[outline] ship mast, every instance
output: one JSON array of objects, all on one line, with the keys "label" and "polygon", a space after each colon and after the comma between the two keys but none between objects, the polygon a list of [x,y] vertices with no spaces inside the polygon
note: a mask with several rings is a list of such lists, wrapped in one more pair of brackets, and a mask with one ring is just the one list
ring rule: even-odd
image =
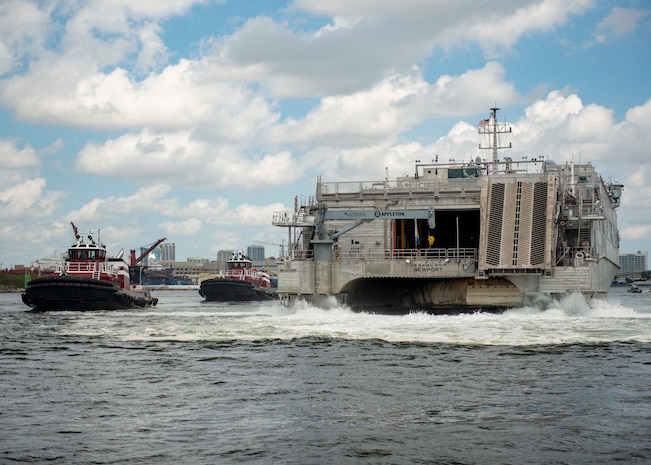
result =
[{"label": "ship mast", "polygon": [[496,175],[498,171],[498,150],[503,149],[512,148],[512,144],[505,145],[501,145],[500,135],[511,133],[511,127],[505,123],[499,124],[497,120],[497,112],[500,108],[494,107],[489,109],[491,111],[489,119],[480,121],[478,128],[479,135],[485,135],[489,141],[488,145],[483,145],[480,141],[479,149],[492,150],[492,157],[491,161],[492,167],[491,171]]}]

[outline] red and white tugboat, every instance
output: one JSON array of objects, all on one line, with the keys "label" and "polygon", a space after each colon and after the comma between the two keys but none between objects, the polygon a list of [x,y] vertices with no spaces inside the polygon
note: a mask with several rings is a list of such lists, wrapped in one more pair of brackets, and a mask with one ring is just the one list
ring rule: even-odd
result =
[{"label": "red and white tugboat", "polygon": [[68,250],[68,257],[59,271],[58,275],[42,277],[29,281],[22,296],[23,302],[37,311],[55,311],[70,310],[77,311],[100,310],[114,310],[154,306],[158,303],[158,299],[151,296],[150,291],[131,284],[128,264],[124,260],[122,251],[115,257],[108,257],[106,247],[94,239],[92,234],[88,234],[88,242],[79,234],[76,226],[71,222],[75,235],[76,241]]},{"label": "red and white tugboat", "polygon": [[259,301],[276,299],[277,295],[272,287],[271,280],[268,274],[253,268],[251,260],[241,252],[232,254],[231,259],[227,261],[227,268],[225,273],[214,278],[203,280],[200,284],[199,294],[207,301]]}]

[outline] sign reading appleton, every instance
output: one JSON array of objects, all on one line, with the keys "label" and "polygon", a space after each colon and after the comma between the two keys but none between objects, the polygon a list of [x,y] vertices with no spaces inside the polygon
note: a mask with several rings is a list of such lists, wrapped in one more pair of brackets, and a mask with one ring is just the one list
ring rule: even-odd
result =
[{"label": "sign reading appleton", "polygon": [[363,211],[347,211],[343,212],[343,216],[349,218],[360,218],[364,219],[383,218],[406,218],[406,211],[371,211],[365,210]]},{"label": "sign reading appleton", "polygon": [[405,217],[405,212],[403,211],[376,211],[375,213],[375,217],[378,218],[393,217],[391,218],[400,217]]},{"label": "sign reading appleton", "polygon": [[358,211],[340,210],[331,210],[324,213],[322,219],[326,221],[329,220],[344,220],[371,221],[378,219],[426,219],[431,223],[430,227],[434,229],[434,209],[431,207],[426,210],[362,210]]}]

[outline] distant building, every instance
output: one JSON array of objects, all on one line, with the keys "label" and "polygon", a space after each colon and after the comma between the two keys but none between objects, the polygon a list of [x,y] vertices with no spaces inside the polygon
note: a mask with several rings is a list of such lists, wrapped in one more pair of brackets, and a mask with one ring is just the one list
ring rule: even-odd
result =
[{"label": "distant building", "polygon": [[175,243],[164,243],[159,246],[160,252],[160,256],[159,260],[164,261],[176,261],[175,252]]},{"label": "distant building", "polygon": [[640,273],[648,270],[648,252],[641,253],[639,250],[636,254],[620,254],[619,257],[620,266],[621,268],[619,272],[622,273]]},{"label": "distant building", "polygon": [[209,263],[211,261],[207,258],[203,257],[188,257],[187,259],[187,263],[195,265],[205,265]]},{"label": "distant building", "polygon": [[65,262],[65,258],[69,255],[67,251],[63,253],[58,257],[54,253],[51,257],[38,259],[31,263],[30,267],[38,270],[41,272],[53,272],[58,269],[62,269]]},{"label": "distant building", "polygon": [[226,263],[225,262],[230,259],[232,254],[233,254],[234,250],[219,250],[217,253],[217,261]]},{"label": "distant building", "polygon": [[[216,263],[210,262],[206,264],[193,263],[189,262],[168,262],[168,263],[172,270],[170,274],[177,280],[189,281],[193,284],[199,284],[201,280],[209,277],[213,277],[219,273],[220,271]],[[201,257],[196,257],[194,258],[206,260]]]},{"label": "distant building", "polygon": [[260,261],[265,259],[265,253],[264,246],[258,245],[252,245],[248,247],[247,248],[247,256],[253,261]]}]

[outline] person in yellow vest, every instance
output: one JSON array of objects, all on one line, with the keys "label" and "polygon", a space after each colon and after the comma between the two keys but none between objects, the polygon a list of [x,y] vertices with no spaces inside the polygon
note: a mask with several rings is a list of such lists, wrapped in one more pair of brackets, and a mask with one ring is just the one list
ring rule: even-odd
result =
[{"label": "person in yellow vest", "polygon": [[429,247],[432,247],[435,241],[435,237],[433,235],[429,234],[428,237],[428,243]]}]

